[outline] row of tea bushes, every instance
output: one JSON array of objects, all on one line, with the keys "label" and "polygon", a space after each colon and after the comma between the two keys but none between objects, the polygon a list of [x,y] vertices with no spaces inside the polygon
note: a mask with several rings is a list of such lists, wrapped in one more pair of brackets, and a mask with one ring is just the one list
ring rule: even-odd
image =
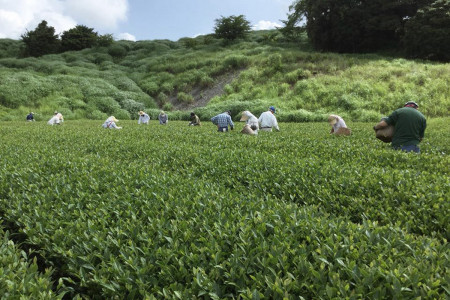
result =
[{"label": "row of tea bushes", "polygon": [[[328,135],[326,124],[281,124],[282,132],[269,134],[262,132],[257,136],[243,136],[236,130],[226,134],[218,133],[210,123],[200,127],[188,127],[186,122],[172,122],[167,126],[158,126],[154,121],[148,126],[138,126],[133,122],[122,122],[124,129],[116,131],[104,130],[95,122],[68,122],[58,127],[50,127],[42,123],[1,123],[0,209],[8,220],[16,222],[32,243],[40,247],[43,256],[63,273],[76,278],[83,296],[89,298],[129,298],[144,297],[193,299],[198,298],[290,299],[349,298],[442,298],[448,295],[449,273],[446,212],[449,208],[448,195],[448,122],[431,122],[421,155],[394,152],[372,138],[371,124],[350,124],[354,133],[351,137],[338,138]],[[386,174],[391,174],[399,180],[389,180]]]}]

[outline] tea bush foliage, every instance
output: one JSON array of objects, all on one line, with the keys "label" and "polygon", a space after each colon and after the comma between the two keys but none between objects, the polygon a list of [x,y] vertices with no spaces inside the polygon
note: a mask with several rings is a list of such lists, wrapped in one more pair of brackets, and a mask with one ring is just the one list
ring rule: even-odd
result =
[{"label": "tea bush foliage", "polygon": [[[371,123],[347,122],[353,133],[350,137],[330,136],[328,123],[280,123],[281,131],[250,136],[238,133],[242,123],[236,123],[236,130],[219,134],[206,117],[210,112],[203,108],[202,127],[189,127],[186,122],[171,121],[168,126],[160,126],[156,119],[158,110],[153,110],[149,126],[138,126],[136,121],[120,121],[123,130],[106,130],[100,127],[102,121],[66,121],[63,125],[50,127],[43,122],[0,122],[0,208],[2,219],[14,222],[49,263],[67,276],[61,279],[61,287],[73,286],[70,296],[94,298],[268,299],[320,299],[403,298],[442,299],[449,296],[448,219],[450,186],[449,165],[449,118],[430,120],[419,155],[395,151],[374,137]],[[168,119],[184,118],[180,112],[171,112]]]},{"label": "tea bush foliage", "polygon": [[19,248],[13,241],[9,239],[11,233],[3,231],[0,227],[0,293],[3,299],[61,299],[64,294],[62,290],[55,292],[52,289],[53,284],[51,276],[52,270],[48,269],[43,273],[39,272],[36,260],[29,262],[29,254]]}]

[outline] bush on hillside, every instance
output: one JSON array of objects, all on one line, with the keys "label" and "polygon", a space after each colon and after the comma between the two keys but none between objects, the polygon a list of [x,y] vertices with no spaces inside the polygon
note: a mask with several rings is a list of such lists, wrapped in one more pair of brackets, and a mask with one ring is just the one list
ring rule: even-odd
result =
[{"label": "bush on hillside", "polygon": [[121,104],[122,108],[128,112],[130,113],[131,119],[137,119],[138,117],[138,112],[142,110],[145,110],[145,106],[143,103],[137,102],[131,99],[126,99],[122,101],[121,100]]},{"label": "bush on hillside", "polygon": [[110,117],[105,113],[100,111],[94,107],[91,107],[86,110],[85,118],[86,117],[87,119],[96,120],[106,120],[107,117]]},{"label": "bush on hillside", "polygon": [[177,95],[177,100],[184,103],[193,103],[194,101],[194,97],[190,94],[182,92],[179,92]]},{"label": "bush on hillside", "polygon": [[88,104],[94,106],[100,111],[110,115],[117,110],[119,110],[121,107],[117,101],[111,97],[107,96],[96,96],[89,99],[88,100]]},{"label": "bush on hillside", "polygon": [[223,63],[224,68],[229,70],[238,69],[244,68],[248,66],[250,62],[249,58],[243,55],[231,55],[227,57],[226,57]]},{"label": "bush on hillside", "polygon": [[112,44],[108,49],[108,54],[115,58],[122,58],[126,56],[127,52],[127,50],[122,46],[118,44]]}]

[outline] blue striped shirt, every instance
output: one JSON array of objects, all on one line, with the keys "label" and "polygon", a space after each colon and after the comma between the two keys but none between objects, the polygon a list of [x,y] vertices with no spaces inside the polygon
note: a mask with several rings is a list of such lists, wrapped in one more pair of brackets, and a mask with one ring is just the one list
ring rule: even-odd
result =
[{"label": "blue striped shirt", "polygon": [[217,115],[211,119],[212,123],[216,125],[221,128],[224,127],[228,127],[228,125],[233,128],[234,126],[234,124],[229,114],[227,113],[224,113]]}]

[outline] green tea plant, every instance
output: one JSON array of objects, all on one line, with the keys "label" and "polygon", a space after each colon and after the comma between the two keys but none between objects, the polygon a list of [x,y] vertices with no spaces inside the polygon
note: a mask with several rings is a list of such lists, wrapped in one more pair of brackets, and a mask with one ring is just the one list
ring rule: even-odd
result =
[{"label": "green tea plant", "polygon": [[[14,221],[31,244],[37,245],[48,263],[75,282],[74,293],[86,298],[176,298],[187,299],[210,298],[274,299],[365,298],[446,298],[449,290],[448,234],[449,184],[449,119],[431,119],[419,155],[395,151],[374,137],[371,123],[347,122],[353,133],[348,137],[331,137],[327,123],[280,123],[281,131],[250,136],[238,133],[242,123],[236,122],[236,130],[222,134],[204,117],[201,127],[187,126],[187,122],[170,121],[168,126],[162,126],[152,117],[149,126],[138,126],[136,121],[120,121],[123,130],[106,130],[100,126],[103,121],[67,121],[61,126],[49,126],[42,122],[0,122],[0,210],[6,220]],[[61,280],[62,284],[70,284],[67,278]]]},{"label": "green tea plant", "polygon": [[0,292],[3,299],[18,299],[23,298],[32,299],[61,299],[64,295],[63,291],[57,292],[52,290],[53,283],[51,278],[52,270],[48,269],[43,273],[39,273],[36,260],[29,262],[28,254],[17,246],[13,241],[9,239],[9,232],[0,229]]}]

